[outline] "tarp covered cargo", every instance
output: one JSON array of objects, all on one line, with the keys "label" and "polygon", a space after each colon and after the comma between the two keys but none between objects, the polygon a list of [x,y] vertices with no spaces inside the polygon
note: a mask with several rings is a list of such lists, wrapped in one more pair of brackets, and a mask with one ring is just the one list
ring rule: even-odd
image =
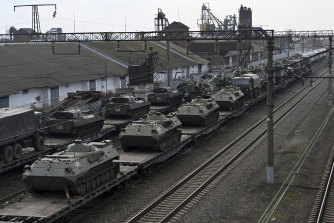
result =
[{"label": "tarp covered cargo", "polygon": [[0,141],[8,138],[12,136],[18,136],[25,133],[30,132],[31,132],[32,135],[35,128],[35,119],[34,110],[25,108],[4,108],[0,109]]}]

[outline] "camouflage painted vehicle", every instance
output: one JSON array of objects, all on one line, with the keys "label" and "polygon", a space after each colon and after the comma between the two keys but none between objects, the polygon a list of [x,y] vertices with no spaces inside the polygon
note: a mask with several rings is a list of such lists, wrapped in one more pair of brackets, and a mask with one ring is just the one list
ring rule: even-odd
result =
[{"label": "camouflage painted vehicle", "polygon": [[224,87],[228,86],[232,84],[232,80],[233,76],[231,73],[227,74],[228,73],[221,73],[212,78],[211,81],[212,82],[214,86],[214,90],[216,91],[220,90]]},{"label": "camouflage painted vehicle", "polygon": [[214,87],[210,80],[200,78],[196,80],[187,80],[181,83],[180,84],[178,87],[178,91],[183,92],[184,94],[184,99],[188,102],[192,101],[191,100],[200,96],[204,98],[210,98],[211,95],[214,91]]},{"label": "camouflage painted vehicle", "polygon": [[244,95],[242,91],[237,87],[227,86],[229,87],[225,87],[220,91],[215,93],[212,97],[212,98],[219,106],[221,110],[227,111],[231,111],[238,108],[242,107],[244,104]]},{"label": "camouflage painted vehicle", "polygon": [[63,111],[57,111],[52,114],[52,120],[48,121],[47,125],[48,127],[49,134],[59,134],[68,135],[72,137],[81,137],[88,136],[94,133],[98,132],[103,128],[104,120],[102,116],[98,114],[85,114],[81,111],[77,110],[65,110]]},{"label": "camouflage painted vehicle", "polygon": [[153,105],[172,105],[181,104],[182,102],[183,97],[183,93],[177,91],[173,91],[170,87],[155,87],[152,91],[152,92],[148,94],[148,99],[151,103]]},{"label": "camouflage painted vehicle", "polygon": [[181,105],[176,113],[177,117],[179,118],[183,125],[195,125],[206,126],[211,124],[218,120],[219,116],[219,106],[216,102],[211,99],[206,99],[199,97],[195,99],[194,99],[189,103],[188,103]]},{"label": "camouflage painted vehicle", "polygon": [[105,106],[106,116],[112,118],[129,118],[133,120],[140,118],[147,114],[149,112],[150,104],[150,103],[141,99],[128,95],[124,95],[120,96],[115,96],[110,99],[106,104]]},{"label": "camouflage painted vehicle", "polygon": [[167,115],[157,112],[149,113],[146,119],[141,119],[137,121],[134,121],[130,124],[124,129],[122,131],[119,136],[123,149],[127,151],[133,148],[147,148],[159,151],[163,151],[175,145],[180,141],[181,135],[181,131],[176,128],[181,127],[181,123],[176,116],[172,114]]},{"label": "camouflage painted vehicle", "polygon": [[119,170],[119,164],[113,161],[119,159],[119,155],[110,141],[82,143],[79,139],[72,144],[70,144],[66,150],[61,152],[46,156],[37,160],[30,166],[25,166],[25,170],[23,174],[23,181],[31,192],[36,191],[64,191],[67,195],[70,193],[84,195],[105,184],[115,179]]}]

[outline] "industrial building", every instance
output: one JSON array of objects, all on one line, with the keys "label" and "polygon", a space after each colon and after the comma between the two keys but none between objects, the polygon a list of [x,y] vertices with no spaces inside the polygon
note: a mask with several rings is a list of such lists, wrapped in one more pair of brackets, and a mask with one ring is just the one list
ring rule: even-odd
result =
[{"label": "industrial building", "polygon": [[[116,88],[127,87],[126,77],[129,65],[137,64],[141,64],[147,55],[141,43],[123,43],[117,49],[117,43],[112,42],[76,44],[78,43],[58,43],[54,44],[46,43],[31,42],[29,43],[6,43],[1,45],[1,58],[4,58],[0,62],[2,81],[0,91],[0,107],[15,107],[19,106],[40,108],[54,105],[66,97],[69,92],[93,90],[105,92],[115,92]],[[208,61],[197,56],[193,55],[187,55],[181,48],[171,44],[170,55],[170,61],[171,75],[176,79],[184,79],[186,76],[205,73],[208,69]],[[146,44],[158,52],[159,58],[155,71],[155,80],[163,85],[167,81],[166,68],[167,70],[166,48],[164,43],[159,43],[154,42]]]}]

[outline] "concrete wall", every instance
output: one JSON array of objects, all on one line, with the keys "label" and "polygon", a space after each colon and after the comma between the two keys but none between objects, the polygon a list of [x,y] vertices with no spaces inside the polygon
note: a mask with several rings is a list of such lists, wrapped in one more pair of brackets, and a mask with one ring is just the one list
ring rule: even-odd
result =
[{"label": "concrete wall", "polygon": [[[44,88],[33,88],[23,91],[21,91],[15,94],[9,95],[9,107],[22,107],[33,108],[31,107],[41,108],[50,105],[50,88],[46,87]],[[96,80],[96,90],[99,91],[106,92],[106,89],[109,93],[111,91],[115,92],[117,88],[121,88],[121,81],[119,77],[115,76],[109,76],[109,77]],[[80,81],[82,82],[77,82],[59,86],[59,99],[60,101],[66,98],[69,92],[84,91],[89,91],[89,81]]]},{"label": "concrete wall", "polygon": [[[195,66],[186,67],[182,67],[171,70],[171,87],[176,90],[177,85],[182,81],[189,78],[198,76],[199,74],[199,65],[193,65]],[[161,86],[167,86],[168,81],[167,74],[168,73],[158,73],[160,74],[155,73],[154,76],[154,81],[158,82]],[[209,68],[208,69],[208,64],[202,64],[200,69],[201,71],[201,75],[202,75],[208,72]]]}]

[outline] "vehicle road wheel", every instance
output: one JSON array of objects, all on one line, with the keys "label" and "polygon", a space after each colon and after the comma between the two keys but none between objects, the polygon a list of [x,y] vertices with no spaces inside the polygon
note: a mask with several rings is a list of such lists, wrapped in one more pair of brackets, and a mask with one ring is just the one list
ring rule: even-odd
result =
[{"label": "vehicle road wheel", "polygon": [[36,142],[35,147],[34,147],[36,151],[43,151],[44,149],[45,144],[45,140],[43,136],[38,136],[38,138]]},{"label": "vehicle road wheel", "polygon": [[96,179],[92,179],[91,182],[91,186],[93,190],[96,188]]},{"label": "vehicle road wheel", "polygon": [[86,187],[84,183],[80,184],[80,193],[81,195],[85,195],[86,191]]},{"label": "vehicle road wheel", "polygon": [[106,177],[105,176],[107,182],[108,181],[110,180],[110,172],[108,170],[105,175]]},{"label": "vehicle road wheel", "polygon": [[96,185],[99,186],[101,185],[101,176],[97,176],[96,181]]},{"label": "vehicle road wheel", "polygon": [[7,163],[12,161],[14,157],[14,154],[13,147],[8,145],[4,147],[3,148],[2,154],[3,156],[3,160]]},{"label": "vehicle road wheel", "polygon": [[91,189],[91,182],[89,181],[87,182],[86,183],[86,190],[88,193]]},{"label": "vehicle road wheel", "polygon": [[106,182],[106,178],[105,173],[101,175],[101,184],[104,184]]},{"label": "vehicle road wheel", "polygon": [[14,147],[14,159],[16,160],[21,158],[22,154],[22,147],[20,143],[16,143]]}]

